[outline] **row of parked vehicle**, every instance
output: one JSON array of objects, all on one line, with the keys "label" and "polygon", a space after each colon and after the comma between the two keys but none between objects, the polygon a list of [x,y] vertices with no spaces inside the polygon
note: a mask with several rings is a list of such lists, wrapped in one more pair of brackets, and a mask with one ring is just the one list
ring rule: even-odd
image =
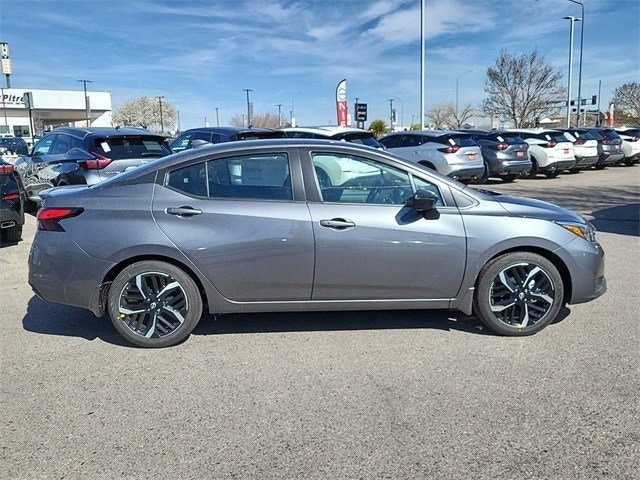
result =
[{"label": "row of parked vehicle", "polygon": [[85,128],[65,127],[57,128],[43,136],[29,152],[20,140],[1,139],[0,152],[20,155],[14,165],[4,162],[0,168],[0,229],[4,242],[20,238],[24,211],[33,211],[40,202],[40,192],[54,186],[82,184],[93,185],[126,170],[137,167],[153,159],[207,144],[233,141],[290,137],[340,140],[386,150],[406,160],[423,165],[449,177],[468,183],[483,183],[492,176],[509,183],[519,177],[531,178],[541,174],[551,178],[566,170],[575,171],[593,167],[597,169],[623,162],[630,165],[640,162],[640,128],[606,129],[587,128],[549,129],[414,131],[393,132],[378,139],[369,131],[348,127],[325,126],[309,128],[300,127],[277,130],[261,128],[218,127],[189,129],[168,142],[163,136],[139,128],[121,127],[110,128],[92,127]]}]

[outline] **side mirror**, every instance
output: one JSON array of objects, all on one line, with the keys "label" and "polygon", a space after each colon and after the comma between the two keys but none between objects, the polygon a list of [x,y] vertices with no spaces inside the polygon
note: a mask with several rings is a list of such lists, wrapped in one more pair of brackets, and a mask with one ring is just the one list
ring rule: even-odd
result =
[{"label": "side mirror", "polygon": [[192,148],[198,148],[206,145],[210,145],[212,143],[202,139],[197,139],[192,141]]},{"label": "side mirror", "polygon": [[429,212],[435,210],[436,205],[439,199],[437,195],[430,191],[423,189],[418,189],[412,197],[407,200],[407,205],[413,208],[415,211],[424,213]]},{"label": "side mirror", "polygon": [[65,155],[65,159],[71,161],[78,161],[78,162],[90,160],[95,160],[96,156],[83,149],[78,147],[74,147],[68,151]]}]

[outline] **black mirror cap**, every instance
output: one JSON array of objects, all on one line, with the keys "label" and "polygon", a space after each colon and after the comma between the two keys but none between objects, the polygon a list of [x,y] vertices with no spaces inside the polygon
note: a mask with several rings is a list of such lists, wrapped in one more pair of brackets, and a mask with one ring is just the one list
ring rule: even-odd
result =
[{"label": "black mirror cap", "polygon": [[426,212],[434,210],[439,199],[437,195],[430,191],[423,189],[418,189],[413,196],[408,199],[407,205],[411,207],[416,211],[421,212]]}]

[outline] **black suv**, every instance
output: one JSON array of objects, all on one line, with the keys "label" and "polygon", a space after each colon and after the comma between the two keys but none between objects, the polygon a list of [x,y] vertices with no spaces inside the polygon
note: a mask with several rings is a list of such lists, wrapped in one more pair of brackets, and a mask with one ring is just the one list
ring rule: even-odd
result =
[{"label": "black suv", "polygon": [[194,142],[198,140],[204,143],[216,143],[245,140],[281,138],[286,137],[285,133],[281,131],[272,129],[251,127],[247,128],[239,127],[204,127],[186,130],[182,133],[174,140],[170,144],[171,152],[176,153],[194,147]]},{"label": "black suv", "polygon": [[26,155],[28,152],[28,148],[27,144],[23,138],[19,137],[2,137],[0,140],[0,155],[6,154],[17,155]]},{"label": "black suv", "polygon": [[164,137],[139,128],[130,128],[90,127],[84,128],[63,127],[57,128],[43,136],[34,146],[30,154],[18,158],[15,163],[15,167],[21,178],[26,195],[29,201],[28,208],[33,209],[32,202],[39,203],[40,199],[39,195],[42,190],[55,186],[82,184],[92,185],[130,168],[134,168],[155,158],[166,156],[171,153]]}]

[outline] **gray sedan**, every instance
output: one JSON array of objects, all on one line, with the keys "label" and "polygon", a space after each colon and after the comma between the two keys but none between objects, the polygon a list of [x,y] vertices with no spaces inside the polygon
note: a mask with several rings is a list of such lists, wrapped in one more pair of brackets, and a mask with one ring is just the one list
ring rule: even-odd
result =
[{"label": "gray sedan", "polygon": [[551,204],[472,189],[430,170],[385,152],[342,142],[294,139],[226,143],[199,148],[162,158],[93,186],[61,187],[45,190],[29,261],[29,284],[42,299],[88,308],[100,317],[107,311],[116,329],[131,343],[147,348],[173,345],[187,338],[205,311],[212,313],[318,310],[454,309],[475,315],[496,333],[515,336],[533,334],[553,322],[564,304],[591,301],[605,292],[603,252],[590,224],[574,213]]}]

